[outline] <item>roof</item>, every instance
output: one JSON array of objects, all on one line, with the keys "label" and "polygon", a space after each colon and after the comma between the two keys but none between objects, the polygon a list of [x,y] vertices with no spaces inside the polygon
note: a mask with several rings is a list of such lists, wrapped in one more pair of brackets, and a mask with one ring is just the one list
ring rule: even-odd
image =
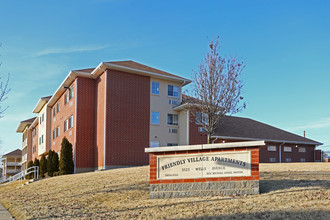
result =
[{"label": "roof", "polygon": [[36,118],[37,117],[33,117],[33,118],[28,119],[20,122],[20,123],[17,128],[16,132],[21,133],[22,133],[27,126],[31,125]]},{"label": "roof", "polygon": [[180,77],[176,75],[171,74],[164,71],[147,66],[130,60],[126,61],[118,61],[102,62],[95,68],[82,69],[78,70],[74,70],[70,71],[66,78],[64,80],[55,92],[52,97],[47,104],[51,108],[66,90],[65,88],[71,85],[74,80],[78,77],[83,77],[87,78],[96,79],[100,75],[107,69],[111,69],[137,74],[149,76],[162,79],[174,81],[181,84],[183,86],[189,84],[191,80]]},{"label": "roof", "polygon": [[22,151],[19,149],[17,149],[4,155],[1,157],[15,156],[21,156],[22,155]]},{"label": "roof", "polygon": [[45,104],[50,100],[52,96],[48,96],[44,97],[41,97],[38,102],[33,111],[33,113],[39,113],[42,109]]},{"label": "roof", "polygon": [[154,68],[138,63],[131,60],[127,60],[129,61],[120,61],[106,62],[104,63],[110,64],[114,64],[116,65],[130,68],[144,71],[161,74],[164,75],[179,78],[184,80],[188,80],[186,79],[176,75],[171,74],[167,72]]},{"label": "roof", "polygon": [[267,141],[283,143],[283,142],[288,143],[303,144],[322,145],[322,143],[300,136],[283,130],[255,120],[247,118],[230,116],[225,116],[220,123],[221,124],[216,130],[212,136],[221,138],[230,139],[253,140],[263,140]]}]

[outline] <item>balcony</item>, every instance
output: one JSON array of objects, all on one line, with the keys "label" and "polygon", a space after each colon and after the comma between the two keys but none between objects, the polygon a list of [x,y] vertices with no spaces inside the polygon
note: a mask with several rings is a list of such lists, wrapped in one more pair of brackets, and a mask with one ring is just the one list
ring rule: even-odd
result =
[{"label": "balcony", "polygon": [[6,171],[7,174],[13,174],[17,173],[21,171],[20,169],[13,169],[7,168]]},{"label": "balcony", "polygon": [[20,162],[8,162],[7,161],[6,166],[20,166],[23,164]]},{"label": "balcony", "polygon": [[27,137],[24,141],[23,139],[22,145],[22,149],[27,146]]},{"label": "balcony", "polygon": [[22,163],[27,161],[27,154],[24,154],[22,157]]}]

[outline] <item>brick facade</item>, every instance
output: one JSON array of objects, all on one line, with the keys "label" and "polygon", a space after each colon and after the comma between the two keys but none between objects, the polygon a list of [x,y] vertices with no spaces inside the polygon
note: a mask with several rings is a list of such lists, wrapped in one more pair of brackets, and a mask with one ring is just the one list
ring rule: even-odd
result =
[{"label": "brick facade", "polygon": [[107,70],[107,88],[106,129],[106,166],[122,166],[147,165],[149,161],[148,155],[144,153],[144,149],[149,146],[150,105],[150,77],[122,72],[113,70]]}]

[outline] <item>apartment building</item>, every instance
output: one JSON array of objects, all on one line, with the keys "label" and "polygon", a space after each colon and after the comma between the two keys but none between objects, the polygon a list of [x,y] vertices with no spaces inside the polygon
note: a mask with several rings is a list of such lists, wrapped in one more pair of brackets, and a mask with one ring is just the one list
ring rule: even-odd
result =
[{"label": "apartment building", "polygon": [[[75,70],[70,71],[67,76],[52,96],[40,98],[33,111],[38,117],[21,122],[16,131],[23,133],[23,142],[27,136],[27,150],[23,152],[28,161],[39,157],[50,149],[60,152],[62,139],[66,137],[73,146],[75,172],[82,172],[126,166],[147,165],[149,161],[148,155],[143,152],[146,147],[173,146],[206,143],[206,136],[197,120],[187,107],[182,97],[182,88],[192,81],[133,61],[118,61],[116,62],[102,62],[95,68]],[[220,141],[219,134],[213,137],[215,141]]]},{"label": "apartment building", "polygon": [[22,151],[19,149],[17,149],[13,151],[6,154],[1,157],[1,162],[3,170],[2,171],[2,176],[0,176],[0,177],[4,177],[7,178],[16,174],[20,172],[21,171],[22,161]]}]

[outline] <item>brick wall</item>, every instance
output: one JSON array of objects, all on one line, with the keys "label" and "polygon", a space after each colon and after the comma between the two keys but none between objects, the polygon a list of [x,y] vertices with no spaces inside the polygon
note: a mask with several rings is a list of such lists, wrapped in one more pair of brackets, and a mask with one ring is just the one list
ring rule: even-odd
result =
[{"label": "brick wall", "polygon": [[98,77],[95,81],[95,122],[94,126],[95,130],[95,139],[94,158],[94,167],[103,168],[104,168],[104,126],[105,116],[104,112],[105,106],[105,73],[104,73]]},{"label": "brick wall", "polygon": [[76,120],[76,169],[84,169],[88,168],[93,171],[94,165],[94,143],[95,145],[94,137],[95,133],[94,132],[94,115],[95,106],[94,108],[95,98],[95,89],[94,87],[95,83],[93,79],[84,78],[78,77],[76,80],[76,103],[77,107]]},{"label": "brick wall", "polygon": [[[38,123],[34,129],[36,129],[36,135],[32,136],[34,135],[31,135],[32,139],[32,144],[30,148],[31,149],[27,151],[29,152],[30,151],[30,155],[32,156],[32,161],[34,161],[36,157],[37,159],[38,157],[38,144],[39,142],[38,137],[38,133],[39,125]],[[33,152],[34,145],[36,148],[36,152]],[[28,154],[28,159],[29,157],[29,153]],[[29,158],[27,161],[29,162]],[[38,118],[37,119],[38,121]]]},{"label": "brick wall", "polygon": [[106,135],[106,165],[109,166],[116,165],[114,166],[146,165],[149,161],[148,156],[143,150],[149,146],[150,104],[150,77],[111,70],[107,70],[107,96]]},{"label": "brick wall", "polygon": [[[51,109],[52,120],[51,121],[51,130],[50,128],[51,136],[51,144],[50,148],[55,151],[60,153],[62,140],[65,136],[66,137],[73,147],[73,151],[74,151],[74,147],[75,139],[74,141],[75,123],[76,118],[75,115],[75,100],[77,95],[76,90],[76,81],[75,81],[68,87],[74,86],[74,94],[73,98],[69,100],[69,102],[65,104],[64,97],[65,99],[65,94],[64,92],[60,98],[59,98]],[[73,127],[69,129],[66,131],[64,131],[64,121],[70,117],[72,114],[73,116]],[[59,125],[60,129],[60,135],[54,139],[53,138],[53,130],[57,128]],[[56,113],[55,117],[53,114],[54,109],[58,102],[60,103],[60,111]]]},{"label": "brick wall", "polygon": [[207,136],[205,132],[200,132],[198,131],[198,127],[201,127],[201,125],[196,124],[195,120],[195,116],[190,110],[189,113],[190,111],[189,119],[190,117],[189,126],[189,145],[204,144],[208,143],[207,142]]}]

